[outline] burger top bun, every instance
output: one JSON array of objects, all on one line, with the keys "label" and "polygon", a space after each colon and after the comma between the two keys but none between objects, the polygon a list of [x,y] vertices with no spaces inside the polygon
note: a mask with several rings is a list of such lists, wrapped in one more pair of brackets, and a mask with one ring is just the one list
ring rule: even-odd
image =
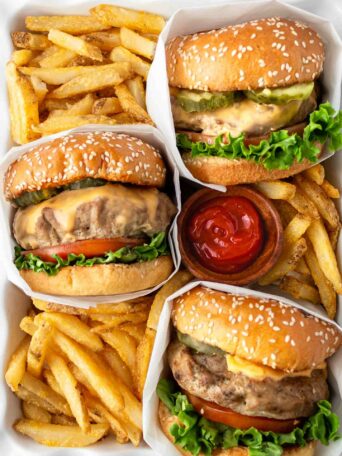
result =
[{"label": "burger top bun", "polygon": [[31,192],[48,188],[59,187],[86,178],[99,178],[111,181],[146,186],[162,187],[165,183],[166,170],[164,162],[160,154],[154,147],[138,138],[124,134],[112,132],[100,132],[73,133],[33,147],[10,165],[6,173],[4,181],[4,190],[6,199],[11,200],[26,192]]},{"label": "burger top bun", "polygon": [[[174,439],[170,432],[170,429],[172,425],[178,422],[177,417],[172,415],[164,404],[161,401],[159,404],[159,419],[161,427],[164,433],[172,443],[174,443]],[[312,441],[302,448],[295,446],[293,447],[289,446],[283,449],[282,456],[312,456],[314,455],[316,443]],[[249,451],[247,447],[238,446],[233,448],[227,449],[217,449],[213,451],[212,456],[249,456]],[[179,446],[177,446],[178,451],[185,456],[191,456],[191,453],[185,450]],[[204,456],[204,453],[200,453],[199,456]]]},{"label": "burger top bun", "polygon": [[175,327],[182,333],[189,335],[197,340],[219,348],[228,353],[251,361],[257,364],[263,365],[289,373],[314,368],[322,364],[327,358],[333,354],[342,343],[342,335],[336,327],[310,315],[305,314],[296,308],[283,304],[275,300],[262,299],[250,296],[234,295],[198,286],[189,291],[174,301],[172,316]]},{"label": "burger top bun", "polygon": [[254,90],[266,87],[270,88],[288,86],[298,83],[313,81],[323,71],[324,51],[323,42],[315,31],[301,22],[277,17],[272,17],[229,26],[220,29],[183,36],[174,37],[166,46],[166,58],[169,81],[170,86],[192,90],[217,91]]}]

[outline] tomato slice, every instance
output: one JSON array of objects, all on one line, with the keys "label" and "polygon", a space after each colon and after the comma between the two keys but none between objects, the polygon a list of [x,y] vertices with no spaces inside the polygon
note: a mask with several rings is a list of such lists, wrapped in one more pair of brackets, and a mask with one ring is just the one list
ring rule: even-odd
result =
[{"label": "tomato slice", "polygon": [[126,238],[120,237],[121,238],[105,239],[99,239],[83,240],[72,243],[56,246],[23,251],[22,254],[27,255],[31,253],[40,257],[43,261],[56,262],[52,255],[58,255],[63,259],[67,259],[68,254],[83,254],[88,258],[98,256],[102,256],[109,251],[115,251],[123,247],[131,247],[143,244],[145,240],[141,239]]},{"label": "tomato slice", "polygon": [[261,431],[271,431],[279,433],[286,433],[290,432],[302,422],[298,419],[284,420],[279,420],[261,417],[248,416],[237,413],[230,409],[222,407],[216,404],[190,394],[186,392],[187,397],[197,412],[201,413],[206,419],[224,424],[231,427],[245,430],[253,427]]}]

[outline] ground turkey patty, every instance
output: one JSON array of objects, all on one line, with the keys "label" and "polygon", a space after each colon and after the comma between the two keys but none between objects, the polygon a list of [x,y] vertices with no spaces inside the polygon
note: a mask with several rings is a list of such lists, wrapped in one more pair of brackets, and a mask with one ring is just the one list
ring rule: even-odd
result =
[{"label": "ground turkey patty", "polygon": [[169,362],[174,378],[183,389],[194,395],[245,415],[266,417],[278,419],[287,419],[304,417],[312,415],[315,410],[315,403],[320,400],[328,398],[328,390],[324,370],[314,370],[311,377],[286,377],[278,381],[268,378],[261,381],[250,378],[242,374],[235,374],[228,371],[225,357],[220,355],[208,355],[197,353],[178,341],[174,341],[170,345],[168,351]]},{"label": "ground turkey patty", "polygon": [[14,235],[19,245],[26,249],[33,249],[75,242],[79,240],[124,237],[150,237],[157,232],[164,231],[168,228],[176,209],[169,197],[155,188],[144,188],[114,184],[75,190],[65,191],[41,203],[17,211],[13,222]]}]

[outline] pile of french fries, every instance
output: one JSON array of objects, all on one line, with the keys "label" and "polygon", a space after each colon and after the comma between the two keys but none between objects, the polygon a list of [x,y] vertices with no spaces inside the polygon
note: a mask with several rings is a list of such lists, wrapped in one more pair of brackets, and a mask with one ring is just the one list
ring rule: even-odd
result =
[{"label": "pile of french fries", "polygon": [[165,25],[165,20],[160,16],[109,5],[98,5],[90,10],[90,16],[28,16],[25,20],[27,31],[16,31],[12,33],[12,40],[16,49],[6,67],[6,72],[10,109],[11,134],[14,142],[23,144],[49,134],[88,124],[104,124],[145,123],[152,124],[152,120],[146,111],[145,96],[145,84],[154,54],[159,33]]},{"label": "pile of french fries", "polygon": [[340,198],[340,192],[325,177],[325,168],[320,164],[316,165],[286,181],[281,180],[259,183],[255,185],[258,190],[273,201],[280,215],[284,229],[284,241],[283,250],[277,263],[268,273],[259,280],[259,285],[268,285],[274,283],[297,299],[303,299],[318,305],[323,305],[329,317],[334,318],[336,314],[336,294],[342,294],[342,279],[335,253],[337,248],[338,239],[341,227],[341,221],[333,200]]},{"label": "pile of french fries", "polygon": [[33,306],[20,323],[20,327],[26,334],[10,359],[5,375],[6,382],[11,389],[22,401],[23,418],[14,423],[14,429],[45,445],[61,447],[81,447],[90,445],[112,433],[119,444],[131,441],[136,446],[140,444],[142,433],[142,395],[154,342],[159,316],[166,298],[171,294],[191,280],[191,274],[186,271],[180,271],[154,296],[149,296],[130,301],[113,304],[103,304],[87,309],[64,306],[39,300],[33,300]]}]

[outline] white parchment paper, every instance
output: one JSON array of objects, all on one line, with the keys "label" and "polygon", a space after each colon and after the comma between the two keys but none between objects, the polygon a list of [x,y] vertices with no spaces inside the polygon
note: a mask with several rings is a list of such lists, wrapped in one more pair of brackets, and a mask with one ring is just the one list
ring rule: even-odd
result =
[{"label": "white parchment paper", "polygon": [[[2,236],[0,236],[0,241],[1,257],[8,279],[28,295],[43,300],[52,300],[57,303],[82,307],[88,307],[100,303],[118,302],[124,300],[131,299],[145,295],[159,288],[164,282],[153,288],[131,293],[106,296],[73,297],[65,296],[53,296],[34,292],[22,278],[19,272],[13,262],[15,241],[12,235],[13,208],[5,199],[2,191],[0,203],[0,225]],[[70,133],[93,131],[108,131],[124,133],[137,137],[156,147],[162,154],[168,166],[168,172],[173,174],[173,190],[169,195],[173,200],[179,212],[180,206],[180,194],[179,175],[171,154],[167,152],[167,148],[162,134],[156,129],[147,125],[124,125],[116,126],[95,125],[91,126],[80,127],[69,131],[45,137],[25,145],[14,147],[3,158],[0,163],[0,181],[3,182],[4,176],[9,164],[33,147],[59,137],[65,136]],[[173,274],[177,271],[181,260],[179,251],[176,245],[177,233],[176,216],[172,223],[169,233],[168,238],[175,269]]]},{"label": "white parchment paper", "polygon": [[[147,87],[147,107],[158,128],[162,131],[167,139],[169,148],[173,154],[181,175],[192,181],[214,189],[225,191],[225,186],[204,183],[195,178],[185,166],[177,147],[171,108],[165,59],[165,43],[175,36],[188,34],[222,27],[231,24],[236,24],[255,19],[276,16],[301,20],[315,29],[320,35],[325,45],[326,55],[322,80],[324,89],[323,100],[330,101],[334,108],[339,109],[341,98],[342,64],[342,42],[331,23],[325,19],[290,5],[285,4],[275,0],[259,1],[212,5],[200,6],[193,8],[182,8],[172,15],[160,36],[154,60],[149,75]],[[332,155],[326,149],[322,154],[319,161],[326,159]]]},{"label": "white parchment paper", "polygon": [[[286,305],[292,306],[328,322],[334,324],[342,333],[342,329],[337,323],[332,321],[325,317],[324,313],[317,308],[310,310],[295,302],[285,298],[269,294],[243,288],[205,281],[193,281],[179,290],[167,299],[161,314],[147,378],[143,398],[143,426],[144,438],[154,451],[158,452],[163,455],[172,456],[177,456],[180,454],[176,448],[167,438],[162,431],[159,425],[158,412],[159,400],[156,393],[156,389],[159,379],[169,375],[169,370],[166,358],[166,350],[169,343],[172,325],[170,317],[171,317],[172,302],[176,297],[180,296],[196,286],[201,285],[212,289],[244,296],[254,296],[263,299],[276,299]],[[342,390],[342,377],[341,373],[342,357],[342,350],[340,349],[328,362],[330,377],[330,385],[331,397],[335,413],[341,416],[342,410],[341,394]],[[340,456],[342,451],[342,440],[330,444],[328,448],[320,445],[316,451],[318,456]]]}]

